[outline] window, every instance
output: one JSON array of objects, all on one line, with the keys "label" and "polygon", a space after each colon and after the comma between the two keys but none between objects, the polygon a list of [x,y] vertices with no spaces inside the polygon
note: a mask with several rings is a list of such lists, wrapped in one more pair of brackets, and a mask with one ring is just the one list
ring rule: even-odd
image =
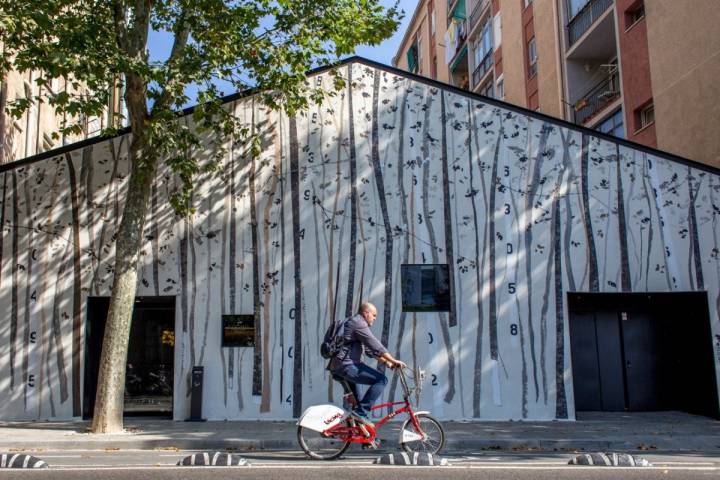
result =
[{"label": "window", "polygon": [[505,98],[504,85],[504,79],[502,78],[497,81],[496,88],[496,98],[502,100]]},{"label": "window", "polygon": [[493,49],[491,23],[489,20],[483,25],[481,33],[476,40],[474,54],[476,67],[482,64],[485,58]]},{"label": "window", "polygon": [[627,30],[640,20],[645,17],[645,13],[644,2],[640,1],[634,4],[629,8],[625,12],[625,29]]},{"label": "window", "polygon": [[568,20],[573,19],[589,2],[589,0],[567,0],[568,12]]},{"label": "window", "polygon": [[528,77],[533,77],[537,72],[537,62],[538,58],[537,54],[535,38],[534,37],[529,40],[527,45],[528,59]]},{"label": "window", "polygon": [[493,85],[492,81],[488,81],[484,86],[482,86],[479,93],[487,97],[494,98]]},{"label": "window", "polygon": [[409,312],[427,312],[450,311],[450,279],[449,266],[445,264],[437,265],[412,265],[406,264],[401,266],[402,311]]},{"label": "window", "polygon": [[524,8],[527,8],[531,3],[532,5],[533,0],[524,0]]},{"label": "window", "polygon": [[417,57],[418,73],[422,74],[423,68],[422,47],[421,30],[422,27],[417,30],[416,39],[415,43],[417,51]]},{"label": "window", "polygon": [[431,30],[431,35],[433,35],[434,36],[436,32],[436,22],[435,11],[432,11],[430,20]]},{"label": "window", "polygon": [[653,123],[655,119],[654,114],[654,104],[651,102],[637,110],[636,116],[636,120],[637,130],[643,129]]},{"label": "window", "polygon": [[606,119],[597,125],[596,130],[605,133],[612,135],[619,138],[625,138],[625,133],[622,109],[618,109],[618,110],[614,112]]},{"label": "window", "polygon": [[417,44],[413,44],[407,51],[407,67],[408,71],[413,73],[417,72],[418,68],[418,48]]},{"label": "window", "polygon": [[255,316],[251,314],[249,315],[222,315],[223,328],[222,329],[222,347],[255,347]]},{"label": "window", "polygon": [[51,150],[54,146],[54,140],[53,142],[52,136],[47,133],[43,133],[42,151],[47,151]]}]

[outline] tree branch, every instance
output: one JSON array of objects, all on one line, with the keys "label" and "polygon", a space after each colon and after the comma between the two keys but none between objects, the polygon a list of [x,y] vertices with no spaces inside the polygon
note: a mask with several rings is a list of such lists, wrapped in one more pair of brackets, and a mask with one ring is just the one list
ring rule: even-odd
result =
[{"label": "tree branch", "polygon": [[[170,65],[180,57],[184,50],[189,38],[190,33],[190,29],[185,20],[186,14],[185,10],[183,10],[176,23],[174,43],[169,57],[165,65]],[[170,88],[174,86],[175,80],[172,78],[168,78],[168,82],[163,89],[160,98],[154,103],[151,114],[162,109],[168,108],[171,100]]]}]

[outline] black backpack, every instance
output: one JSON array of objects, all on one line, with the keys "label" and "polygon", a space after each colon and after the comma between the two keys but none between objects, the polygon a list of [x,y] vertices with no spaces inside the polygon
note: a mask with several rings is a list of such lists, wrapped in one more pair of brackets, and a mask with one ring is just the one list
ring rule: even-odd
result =
[{"label": "black backpack", "polygon": [[337,355],[345,345],[344,334],[345,328],[344,328],[347,321],[350,317],[347,318],[333,321],[328,327],[325,333],[323,341],[320,347],[320,354],[323,359],[331,359]]}]

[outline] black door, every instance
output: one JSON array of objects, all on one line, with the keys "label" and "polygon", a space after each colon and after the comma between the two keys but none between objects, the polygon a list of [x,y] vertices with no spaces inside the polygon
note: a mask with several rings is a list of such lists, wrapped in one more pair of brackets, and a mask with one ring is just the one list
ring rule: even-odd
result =
[{"label": "black door", "polygon": [[720,418],[713,346],[706,292],[629,293],[621,294],[581,293],[568,293],[569,325],[575,401],[576,411],[641,411],[674,410]]},{"label": "black door", "polygon": [[[139,297],[136,301],[134,310],[129,343],[126,371],[124,409],[125,415],[143,415],[172,416],[173,393],[174,327],[174,297]],[[101,350],[109,301],[108,297],[89,297],[88,308],[86,340],[85,381],[83,411],[84,418],[91,418],[94,409]]]},{"label": "black door", "polygon": [[579,312],[573,316],[570,330],[571,342],[571,350],[576,409],[580,411],[623,411],[625,407],[624,373],[620,349],[620,329],[617,313],[610,311],[599,311],[597,312]]},{"label": "black door", "polygon": [[602,403],[600,380],[600,370],[598,364],[598,355],[595,314],[582,312],[575,315],[570,329],[572,362],[576,409],[582,411],[600,411],[604,410]]},{"label": "black door", "polygon": [[662,356],[660,349],[658,331],[662,324],[647,312],[621,312],[621,318],[627,394],[627,411],[651,411],[663,409],[662,401],[660,364]]}]

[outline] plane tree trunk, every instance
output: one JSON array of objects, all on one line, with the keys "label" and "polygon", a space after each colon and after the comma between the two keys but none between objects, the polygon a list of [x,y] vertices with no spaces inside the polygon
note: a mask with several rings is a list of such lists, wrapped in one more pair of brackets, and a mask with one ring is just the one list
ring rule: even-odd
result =
[{"label": "plane tree trunk", "polygon": [[123,413],[126,364],[131,323],[137,284],[137,274],[139,257],[152,185],[155,174],[155,163],[143,157],[145,149],[143,136],[135,136],[130,147],[130,159],[132,167],[128,182],[127,195],[122,217],[116,236],[114,279],[107,318],[100,362],[98,383],[92,427],[93,433],[115,433],[123,430]]}]

